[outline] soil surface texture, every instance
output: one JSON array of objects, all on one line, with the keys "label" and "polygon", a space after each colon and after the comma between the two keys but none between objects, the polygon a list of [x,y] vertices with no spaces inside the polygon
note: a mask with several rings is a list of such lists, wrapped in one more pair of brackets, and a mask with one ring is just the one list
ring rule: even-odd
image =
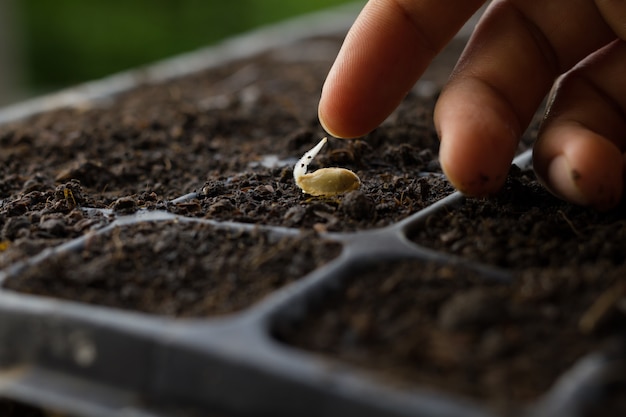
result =
[{"label": "soil surface texture", "polygon": [[221,230],[205,224],[192,222],[144,222],[134,225],[113,228],[110,233],[104,233],[88,238],[81,251],[68,251],[52,256],[5,281],[5,287],[22,292],[51,296],[76,301],[165,315],[202,317],[230,313],[247,307],[283,285],[303,276],[337,256],[342,248],[339,244],[323,241],[312,233],[297,237],[282,237],[258,231],[239,231]]},{"label": "soil surface texture", "polygon": [[[622,287],[626,266],[599,280],[593,269],[584,269],[576,274],[566,271],[542,276],[527,274],[509,282],[490,281],[466,268],[412,260],[373,264],[353,273],[347,285],[313,308],[306,317],[275,329],[275,336],[285,343],[340,359],[371,371],[388,385],[401,384],[453,393],[488,404],[495,409],[509,411],[544,395],[561,375],[586,354],[611,347],[620,337],[626,325],[624,314],[614,311],[603,314],[596,313],[602,298]],[[602,408],[604,415],[618,416],[622,399],[609,408]],[[624,379],[617,376],[623,388]]]},{"label": "soil surface texture", "polygon": [[412,233],[411,238],[415,243],[458,256],[491,265],[512,272],[532,272],[536,274],[548,274],[554,271],[568,270],[574,275],[587,268],[594,268],[599,278],[626,265],[624,253],[626,246],[626,210],[624,204],[611,212],[604,213],[572,205],[555,198],[538,183],[533,172],[514,168],[503,190],[492,199],[467,199],[457,206],[447,208],[425,219]]}]

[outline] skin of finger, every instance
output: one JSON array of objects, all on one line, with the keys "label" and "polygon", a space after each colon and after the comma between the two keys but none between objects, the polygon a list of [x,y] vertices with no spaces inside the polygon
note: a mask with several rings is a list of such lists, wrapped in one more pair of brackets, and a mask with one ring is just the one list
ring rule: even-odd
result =
[{"label": "skin of finger", "polygon": [[[452,122],[441,125],[443,130],[439,130],[441,144],[439,153],[442,169],[451,183],[460,191],[468,195],[480,197],[491,195],[498,191],[504,182],[517,146],[517,138],[519,134],[519,126],[509,107],[501,104],[499,96],[491,91],[483,89],[481,84],[475,84],[470,81],[457,86],[454,94],[449,94],[441,97],[436,108],[435,120],[448,120]],[[468,133],[475,135],[467,138]],[[508,123],[514,121],[513,125]]]},{"label": "skin of finger", "polygon": [[[578,204],[590,205],[600,209],[610,208],[617,204],[623,192],[623,155],[626,150],[626,86],[623,69],[626,64],[626,41],[615,41],[586,59],[561,78],[554,89],[553,97],[535,147],[534,158],[535,169],[542,181],[552,192]],[[554,160],[561,156],[568,163],[562,167],[570,173],[555,171]]]},{"label": "skin of finger", "polygon": [[626,40],[626,3],[622,0],[595,0],[598,9],[606,21],[618,37],[623,40]]},{"label": "skin of finger", "polygon": [[[516,144],[556,77],[590,53],[614,39],[614,35],[590,0],[571,0],[529,1],[500,0],[492,3],[478,25],[438,102],[435,111],[435,123],[441,139],[440,161],[445,172],[449,174],[454,185],[469,195],[486,195],[497,191],[508,171]],[[461,103],[476,114],[454,110]],[[484,177],[485,167],[490,167],[488,178]],[[590,28],[581,32],[580,27]],[[497,146],[498,140],[505,143]],[[475,181],[482,176],[484,181]]]},{"label": "skin of finger", "polygon": [[321,95],[318,112],[320,121],[325,130],[334,136],[348,138],[362,136],[377,127],[399,104],[437,53],[449,41],[462,25],[483,2],[475,0],[460,0],[443,2],[439,0],[369,0],[350,30],[325,82]]},{"label": "skin of finger", "polygon": [[585,206],[590,206],[603,211],[613,208],[620,200],[623,190],[623,155],[614,143],[595,133],[579,123],[573,121],[567,122],[563,121],[553,125],[543,133],[541,157],[535,158],[535,168],[545,186],[554,194],[573,203]]}]

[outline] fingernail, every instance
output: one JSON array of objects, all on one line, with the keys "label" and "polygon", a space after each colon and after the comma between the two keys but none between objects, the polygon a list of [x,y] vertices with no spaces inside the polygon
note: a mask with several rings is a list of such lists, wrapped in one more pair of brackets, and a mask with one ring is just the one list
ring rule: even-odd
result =
[{"label": "fingernail", "polygon": [[325,120],[323,115],[320,113],[318,113],[318,119],[323,130],[332,136],[337,137],[334,133],[328,126]]},{"label": "fingernail", "polygon": [[582,193],[578,186],[577,182],[580,177],[580,173],[574,169],[572,167],[567,159],[564,155],[559,155],[553,159],[549,166],[548,171],[549,186],[552,191],[564,199],[573,203],[586,206],[589,205],[589,201]]},{"label": "fingernail", "polygon": [[341,136],[337,134],[334,130],[330,128],[326,120],[324,115],[321,110],[321,108],[318,108],[318,119],[321,126],[323,130],[331,136],[339,138],[341,138]]}]

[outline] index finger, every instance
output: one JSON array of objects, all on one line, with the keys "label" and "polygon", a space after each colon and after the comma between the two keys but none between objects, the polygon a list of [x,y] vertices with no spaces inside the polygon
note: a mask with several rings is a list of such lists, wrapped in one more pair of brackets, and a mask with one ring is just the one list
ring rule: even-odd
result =
[{"label": "index finger", "polygon": [[319,118],[323,126],[331,135],[345,138],[362,136],[377,127],[399,104],[438,52],[442,49],[482,4],[484,0],[420,0],[370,0],[360,14],[348,34],[324,85],[319,105]]}]

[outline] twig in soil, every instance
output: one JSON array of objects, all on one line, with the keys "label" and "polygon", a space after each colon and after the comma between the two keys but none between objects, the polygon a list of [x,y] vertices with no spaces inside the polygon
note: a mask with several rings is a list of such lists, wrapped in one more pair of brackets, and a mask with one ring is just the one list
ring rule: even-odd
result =
[{"label": "twig in soil", "polygon": [[120,237],[121,231],[119,227],[115,227],[112,232],[111,234],[111,238],[113,245],[115,249],[114,258],[117,259],[122,259],[124,256],[124,244]]},{"label": "twig in soil", "polygon": [[63,193],[68,207],[73,208],[77,207],[77,203],[72,191],[68,188],[63,188]]},{"label": "twig in soil", "polygon": [[576,229],[572,222],[566,215],[562,210],[558,210],[558,213],[562,216],[564,220],[572,230],[575,234],[576,236],[581,237],[582,237],[582,233]]},{"label": "twig in soil", "polygon": [[256,257],[251,259],[250,264],[250,270],[258,270],[261,266],[270,261],[277,255],[281,253],[285,249],[281,244],[273,246],[267,251],[260,255]]},{"label": "twig in soil", "polygon": [[598,297],[582,316],[579,322],[579,327],[582,333],[587,334],[592,333],[604,320],[610,313],[619,300],[626,296],[626,282],[620,281],[612,286]]}]

